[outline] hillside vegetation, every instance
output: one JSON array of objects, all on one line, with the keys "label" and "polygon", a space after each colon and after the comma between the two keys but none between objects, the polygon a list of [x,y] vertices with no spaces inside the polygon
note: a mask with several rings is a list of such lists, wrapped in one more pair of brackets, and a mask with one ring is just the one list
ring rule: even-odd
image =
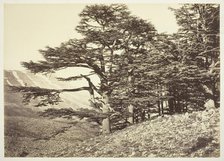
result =
[{"label": "hillside vegetation", "polygon": [[131,126],[121,131],[118,131],[110,135],[102,136],[97,137],[93,139],[87,140],[81,144],[76,145],[72,147],[67,148],[66,150],[62,151],[60,155],[64,156],[95,157],[219,157],[219,110],[211,111],[198,112],[194,112],[190,114],[179,115],[160,117],[153,120]]},{"label": "hillside vegetation", "polygon": [[5,116],[5,157],[19,157],[32,156],[34,157],[39,156],[43,156],[43,154],[50,154],[53,150],[53,152],[64,149],[68,146],[92,137],[99,134],[99,129],[96,125],[84,122],[71,121],[59,120],[53,120],[41,118],[32,118],[28,117],[16,116],[11,117]]},{"label": "hillside vegetation", "polygon": [[22,104],[22,97],[20,93],[14,93],[9,90],[7,86],[5,86],[5,90],[4,94],[5,100],[4,114],[5,112],[4,121],[4,135],[5,157],[24,157],[28,155],[36,156],[40,156],[44,153],[50,153],[50,151],[56,151],[64,148],[68,145],[74,142],[79,142],[97,135],[99,134],[99,125],[89,122],[84,121],[86,120],[81,120],[74,118],[71,120],[60,118],[62,119],[52,119],[40,117],[38,112],[41,111],[36,109],[30,105],[26,105]]},{"label": "hillside vegetation", "polygon": [[[72,134],[70,130],[58,136],[43,142],[35,142],[36,149],[41,147],[41,151],[33,149],[33,151],[26,156],[31,157],[41,157],[45,156],[50,157],[219,157],[220,150],[219,144],[220,140],[219,135],[219,110],[208,110],[210,111],[196,112],[170,116],[159,117],[152,120],[130,126],[122,130],[106,135],[102,135],[79,141],[72,139],[76,134]],[[88,130],[83,127],[83,131]]]}]

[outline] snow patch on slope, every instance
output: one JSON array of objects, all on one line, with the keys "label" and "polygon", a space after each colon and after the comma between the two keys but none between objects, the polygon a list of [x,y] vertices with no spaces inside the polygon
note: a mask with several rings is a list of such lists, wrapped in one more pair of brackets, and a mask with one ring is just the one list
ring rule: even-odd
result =
[{"label": "snow patch on slope", "polygon": [[57,89],[58,89],[62,88],[58,85],[56,84],[54,84],[45,76],[39,75],[39,77],[43,80],[49,85],[50,85],[50,87]]},{"label": "snow patch on slope", "polygon": [[8,79],[6,81],[9,86],[13,86]]},{"label": "snow patch on slope", "polygon": [[38,87],[37,82],[27,74],[25,72],[24,75],[25,73],[27,77],[32,81],[33,85],[34,86]]},{"label": "snow patch on slope", "polygon": [[14,76],[21,85],[21,86],[25,86],[25,84],[22,79],[20,79],[16,71],[12,71],[13,76]]},{"label": "snow patch on slope", "polygon": [[[29,72],[19,71],[9,71],[8,73],[10,74],[6,75],[5,76],[5,83],[6,83],[13,86],[34,86],[42,88],[53,89],[76,88],[78,88],[70,84],[62,82],[60,82],[53,76],[46,76],[38,74],[34,74]],[[74,109],[83,108],[92,108],[90,105],[89,101],[88,101],[90,97],[88,93],[87,94],[85,90],[81,92],[64,92],[60,94],[62,101],[57,105],[53,105],[54,108],[69,107],[70,107]],[[52,106],[49,105],[49,106],[45,108],[48,108]],[[10,76],[11,73],[11,78]],[[15,83],[16,80],[16,85]]]}]

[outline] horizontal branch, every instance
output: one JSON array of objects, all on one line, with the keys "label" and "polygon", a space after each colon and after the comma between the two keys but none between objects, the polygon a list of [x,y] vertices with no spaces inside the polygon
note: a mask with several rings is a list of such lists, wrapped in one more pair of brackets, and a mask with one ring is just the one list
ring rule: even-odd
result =
[{"label": "horizontal branch", "polygon": [[38,101],[38,103],[34,106],[47,106],[48,104],[52,105],[56,105],[60,102],[62,102],[60,97],[59,94],[63,92],[76,92],[84,90],[88,90],[90,93],[91,91],[90,87],[84,87],[69,89],[49,89],[37,87],[32,87],[14,86],[9,86],[12,91],[17,92],[21,92],[23,97],[23,102],[24,104],[28,104],[32,102],[30,101],[37,99]]},{"label": "horizontal branch", "polygon": [[16,86],[10,86],[13,91],[18,92],[26,92],[40,94],[58,93],[65,92],[74,92],[84,90],[88,90],[91,88],[87,87],[83,87],[70,89],[51,89],[36,87],[32,87]]},{"label": "horizontal branch", "polygon": [[58,77],[56,78],[60,81],[72,81],[76,80],[81,79],[85,76],[87,76],[85,77],[93,75],[96,73],[90,73],[92,74],[83,75],[70,77],[66,78]]},{"label": "horizontal branch", "polygon": [[75,63],[69,62],[71,63],[65,62],[66,63],[61,62],[57,62],[51,63],[46,61],[42,61],[36,62],[31,61],[29,62],[23,62],[21,63],[23,67],[24,67],[33,73],[50,73],[60,70],[70,67],[80,67],[87,68],[93,70],[93,68],[86,64],[82,63]]},{"label": "horizontal branch", "polygon": [[216,51],[220,51],[220,49],[221,48],[218,47],[208,50],[202,52],[197,55],[200,56],[204,56],[201,54],[204,54],[210,52]]},{"label": "horizontal branch", "polygon": [[90,87],[79,87],[81,88],[67,89],[61,89],[57,91],[59,92],[75,92],[85,90],[90,90]]}]

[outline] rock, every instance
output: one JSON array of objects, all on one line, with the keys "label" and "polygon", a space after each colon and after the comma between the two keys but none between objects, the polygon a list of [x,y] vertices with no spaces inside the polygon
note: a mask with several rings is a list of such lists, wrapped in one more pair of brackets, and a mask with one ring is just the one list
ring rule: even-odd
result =
[{"label": "rock", "polygon": [[157,156],[154,154],[150,154],[146,157],[153,158]]}]

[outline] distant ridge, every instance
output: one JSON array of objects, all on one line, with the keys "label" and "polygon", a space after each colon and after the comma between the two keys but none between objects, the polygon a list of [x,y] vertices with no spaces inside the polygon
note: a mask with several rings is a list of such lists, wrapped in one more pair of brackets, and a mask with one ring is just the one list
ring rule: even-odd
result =
[{"label": "distant ridge", "polygon": [[[63,82],[59,81],[52,75],[49,77],[44,75],[38,74],[33,74],[29,72],[22,71],[16,70],[4,70],[4,83],[5,85],[22,86],[28,86],[45,88],[52,89],[72,88],[74,88],[67,82]],[[89,104],[89,100],[90,96],[89,96],[88,92],[84,91],[80,92],[78,92],[64,93],[60,94],[61,97],[63,101],[56,106],[56,105],[53,107],[58,108],[71,108],[75,109],[82,108],[91,108]],[[5,91],[5,92],[9,92],[11,91],[6,90]],[[7,101],[7,99],[4,100]],[[53,106],[48,106],[51,107]]]}]

